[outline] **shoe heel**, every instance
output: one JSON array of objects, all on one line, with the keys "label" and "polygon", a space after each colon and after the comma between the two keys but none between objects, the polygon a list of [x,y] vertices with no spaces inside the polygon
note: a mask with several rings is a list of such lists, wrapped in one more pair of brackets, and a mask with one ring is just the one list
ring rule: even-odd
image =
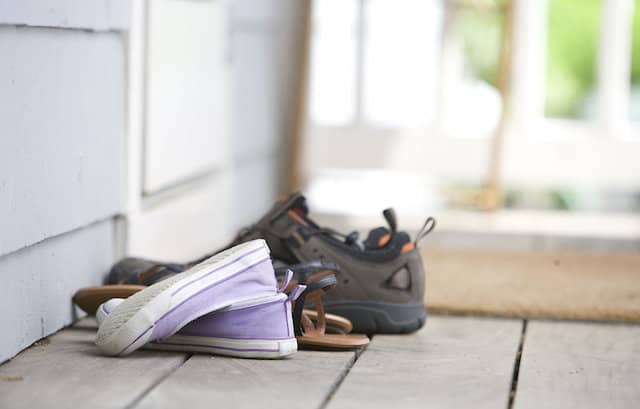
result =
[{"label": "shoe heel", "polygon": [[293,330],[291,314],[291,304],[287,296],[283,294],[277,294],[272,301],[215,312],[203,316],[186,325],[176,334],[168,338],[149,343],[148,347],[153,349],[174,350],[210,353],[240,357],[253,358],[279,358],[293,354],[297,351],[297,344]]}]

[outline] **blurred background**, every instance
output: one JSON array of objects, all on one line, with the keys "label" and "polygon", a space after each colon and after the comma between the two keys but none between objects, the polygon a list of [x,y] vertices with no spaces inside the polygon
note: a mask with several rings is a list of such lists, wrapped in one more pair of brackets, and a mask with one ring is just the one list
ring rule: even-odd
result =
[{"label": "blurred background", "polygon": [[[553,0],[537,1],[475,0],[415,1],[357,0],[338,2],[318,0],[313,2],[310,40],[309,91],[300,184],[307,190],[315,210],[331,216],[325,220],[362,226],[370,225],[383,207],[395,205],[406,228],[416,228],[426,213],[438,214],[442,233],[475,231],[493,239],[480,243],[512,246],[512,234],[535,236],[539,247],[559,237],[569,237],[599,248],[628,248],[624,241],[631,238],[634,249],[639,235],[637,213],[640,208],[640,86],[640,6],[632,0]],[[433,240],[477,246],[477,242],[458,235],[443,234]],[[506,241],[493,237],[493,233],[508,234]],[[623,241],[601,241],[601,237]]]},{"label": "blurred background", "polygon": [[25,0],[0,4],[0,235],[0,327],[16,329],[0,334],[0,361],[76,318],[69,299],[78,287],[100,283],[111,264],[126,254],[185,262],[226,244],[239,228],[256,220],[280,194],[300,189],[308,195],[313,218],[338,230],[366,230],[382,224],[381,210],[395,206],[402,230],[417,231],[428,214],[437,216],[439,228],[428,240],[433,246],[537,250],[567,248],[613,252],[640,250],[640,3],[631,0],[102,0],[66,1]]},{"label": "blurred background", "polygon": [[525,1],[412,1],[358,0],[338,2],[318,0],[314,2],[311,40],[309,113],[304,166],[306,187],[322,209],[339,212],[377,210],[392,197],[395,204],[407,212],[424,213],[426,209],[523,209],[602,212],[606,213],[635,212],[640,208],[638,154],[640,107],[640,9],[633,1],[567,0]]}]

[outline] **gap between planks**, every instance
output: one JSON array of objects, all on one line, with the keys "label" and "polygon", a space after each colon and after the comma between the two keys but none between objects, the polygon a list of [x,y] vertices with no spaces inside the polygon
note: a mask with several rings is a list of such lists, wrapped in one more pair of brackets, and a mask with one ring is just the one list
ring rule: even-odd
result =
[{"label": "gap between planks", "polygon": [[[57,407],[67,408],[82,407],[130,409],[134,408],[183,406],[187,401],[190,408],[205,407],[213,401],[232,403],[232,407],[264,407],[300,406],[319,408],[338,387],[356,360],[356,352],[300,351],[290,358],[279,360],[256,360],[204,355],[142,350],[124,358],[103,357],[93,343],[96,327],[94,319],[83,319],[73,327],[65,329],[28,349],[0,367],[0,407],[25,408],[48,408],[53,403]],[[297,385],[291,392],[282,386]],[[31,392],[38,389],[37,395]]]},{"label": "gap between planks", "polygon": [[625,324],[602,324],[571,322],[530,320],[528,324],[526,341],[524,345],[514,405],[514,409],[544,408],[623,408],[640,407],[640,390],[637,386],[637,381],[640,377],[640,326]]},{"label": "gap between planks", "polygon": [[189,360],[194,354],[187,354],[184,358],[180,364],[176,365],[171,371],[167,371],[165,375],[160,377],[153,383],[147,388],[137,397],[129,404],[124,409],[131,409],[135,408],[138,404],[140,402],[159,385],[167,379]]},{"label": "gap between planks", "polygon": [[511,388],[508,405],[508,409],[512,409],[514,404],[515,398],[517,391],[517,387],[519,375],[523,349],[526,336],[527,324],[528,323],[525,318],[522,323],[522,330],[518,350],[516,354],[514,365],[512,380]]},{"label": "gap between planks", "polygon": [[222,402],[225,407],[242,408],[267,408],[300,407],[320,408],[327,397],[344,376],[355,360],[355,352],[300,351],[291,357],[280,360],[266,360],[244,359],[202,355],[194,355],[172,374],[147,394],[135,407],[136,409],[186,407],[193,409],[210,407],[212,402]]},{"label": "gap between planks", "polygon": [[[336,381],[320,406],[319,409],[325,409],[334,395],[340,387],[358,360],[366,351],[369,345],[355,351],[353,360],[349,363],[341,375]],[[374,335],[369,335],[370,341],[373,341]]]},{"label": "gap between planks", "polygon": [[[29,388],[44,388],[44,393],[28,396],[28,407],[46,407],[62,393],[65,397],[63,404],[69,407],[88,405],[102,407],[132,408],[169,407],[187,404],[191,407],[204,407],[214,400],[236,407],[265,407],[300,406],[323,409],[349,406],[354,396],[359,404],[368,397],[373,408],[385,403],[376,393],[387,392],[399,403],[407,395],[419,398],[413,402],[434,403],[434,397],[423,391],[430,386],[411,382],[411,377],[430,376],[434,379],[446,379],[456,367],[462,365],[467,375],[457,381],[470,382],[479,377],[488,380],[468,390],[471,400],[489,396],[492,403],[508,401],[514,366],[514,358],[522,331],[521,321],[479,318],[431,317],[427,326],[415,334],[376,336],[370,347],[360,353],[301,351],[291,358],[277,361],[236,359],[203,355],[171,354],[160,352],[140,351],[128,358],[118,359],[97,356],[92,341],[95,324],[85,321],[52,337],[52,345],[58,350],[38,348],[26,351],[15,359],[14,369],[24,368]],[[404,390],[395,390],[387,385],[378,385],[379,381],[392,381],[398,374],[409,387]],[[459,394],[446,394],[436,397],[435,401],[453,407],[460,402]],[[51,379],[51,370],[41,367],[42,359],[64,370]],[[25,364],[36,351],[40,356],[31,367]],[[11,366],[2,366],[0,374],[14,375]],[[404,362],[407,371],[398,371],[397,362]],[[297,386],[282,393],[282,384]],[[376,378],[375,370],[382,371],[382,378]],[[149,360],[141,366],[135,363],[143,359]],[[495,396],[485,393],[485,387],[493,391]],[[27,393],[13,394],[14,400]],[[354,383],[363,387],[353,391]],[[436,395],[442,386],[435,384]],[[48,395],[47,389],[59,392]]]},{"label": "gap between planks", "polygon": [[508,404],[513,380],[515,361],[522,336],[523,320],[440,316],[430,316],[425,327],[416,333],[405,335],[377,335],[368,348],[351,369],[326,405],[327,409],[338,409],[367,407],[371,409],[395,407],[410,408],[436,407],[445,408],[473,407],[478,408],[505,408]]}]

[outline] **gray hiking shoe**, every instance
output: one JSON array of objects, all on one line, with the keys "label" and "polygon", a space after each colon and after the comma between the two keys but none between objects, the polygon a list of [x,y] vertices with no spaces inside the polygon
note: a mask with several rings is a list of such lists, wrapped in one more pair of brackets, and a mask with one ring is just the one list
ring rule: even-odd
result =
[{"label": "gray hiking shoe", "polygon": [[[394,209],[386,209],[383,213],[389,227],[379,227],[370,231],[366,240],[359,244],[356,231],[345,236],[331,229],[320,227],[308,218],[308,210],[304,196],[295,192],[287,198],[276,203],[269,212],[255,224],[242,230],[229,246],[258,238],[265,239],[271,250],[272,257],[288,264],[293,264],[315,260],[328,261],[337,264],[338,284],[335,289],[325,295],[325,308],[327,312],[341,315],[351,320],[354,332],[367,333],[403,333],[415,331],[424,325],[426,317],[424,302],[424,274],[422,261],[417,246],[418,242],[435,227],[435,219],[429,218],[413,242],[406,232],[398,231]],[[301,271],[297,278],[304,282],[305,277],[300,277]]]}]

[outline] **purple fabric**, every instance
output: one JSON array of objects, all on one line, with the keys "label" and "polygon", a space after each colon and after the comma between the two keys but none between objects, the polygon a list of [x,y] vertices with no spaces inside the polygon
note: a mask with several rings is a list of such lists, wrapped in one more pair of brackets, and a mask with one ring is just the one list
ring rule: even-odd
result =
[{"label": "purple fabric", "polygon": [[272,340],[287,339],[293,337],[293,333],[290,302],[286,299],[237,310],[212,312],[191,322],[179,331],[179,335],[189,336],[246,339],[268,339]]},{"label": "purple fabric", "polygon": [[150,340],[165,338],[173,334],[179,325],[190,319],[194,319],[210,311],[213,303],[218,305],[242,298],[256,297],[272,295],[276,292],[276,283],[271,261],[268,257],[255,264],[244,269],[222,281],[208,287],[195,294],[174,308],[162,317],[155,323]]},{"label": "purple fabric", "polygon": [[264,251],[264,248],[257,248],[239,256],[216,268],[212,270],[203,276],[196,279],[190,281],[182,286],[172,293],[172,296],[175,295],[193,283],[218,271],[229,266],[250,255],[259,251]]}]

